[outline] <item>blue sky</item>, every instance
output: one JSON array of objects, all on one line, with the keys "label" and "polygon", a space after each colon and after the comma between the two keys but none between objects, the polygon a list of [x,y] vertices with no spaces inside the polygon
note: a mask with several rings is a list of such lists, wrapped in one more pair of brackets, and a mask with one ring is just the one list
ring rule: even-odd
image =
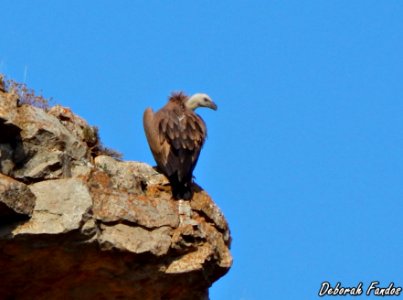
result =
[{"label": "blue sky", "polygon": [[[154,163],[143,133],[142,114],[146,107],[161,108],[172,90],[183,90],[188,93],[207,92],[219,106],[219,111],[199,110],[208,127],[209,136],[195,171],[196,181],[206,189],[223,211],[232,231],[234,264],[229,273],[212,286],[210,299],[316,299],[322,281],[353,286],[362,281],[365,288],[376,279],[386,288],[391,282],[403,287],[403,217],[403,3],[399,1],[237,1],[25,1],[3,2],[0,47],[0,72],[31,87],[74,111],[99,128],[104,144],[123,153],[125,159]],[[360,295],[357,299],[377,299]]]}]

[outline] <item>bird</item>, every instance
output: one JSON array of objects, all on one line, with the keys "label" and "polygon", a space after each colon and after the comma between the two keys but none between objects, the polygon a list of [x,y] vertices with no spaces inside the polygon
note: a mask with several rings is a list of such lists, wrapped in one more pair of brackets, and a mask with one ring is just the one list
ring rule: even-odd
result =
[{"label": "bird", "polygon": [[192,184],[193,176],[193,171],[197,163],[202,148],[207,136],[207,130],[204,120],[194,111],[200,107],[204,107],[217,110],[217,106],[206,93],[197,93],[189,97],[184,92],[174,92],[170,96],[166,105],[154,113],[151,108],[147,108],[144,112],[143,119],[143,124],[145,133],[150,149],[157,164],[157,169],[167,177],[171,185],[172,195],[174,199],[190,200],[193,196]]}]

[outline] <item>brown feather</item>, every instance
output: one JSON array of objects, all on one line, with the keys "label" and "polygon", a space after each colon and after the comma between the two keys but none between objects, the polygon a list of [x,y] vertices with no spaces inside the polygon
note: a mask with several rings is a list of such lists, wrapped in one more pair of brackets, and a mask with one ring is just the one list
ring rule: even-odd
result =
[{"label": "brown feather", "polygon": [[[186,187],[190,189],[192,178],[192,174],[196,164],[202,147],[206,137],[206,127],[204,122],[201,117],[185,107],[185,103],[187,96],[180,92],[171,95],[167,104],[154,114],[150,108],[145,111],[143,119],[145,133],[151,150],[159,168],[164,175],[168,177],[174,192],[175,188],[180,193],[181,188]],[[174,197],[182,197],[183,195],[174,195]]]}]

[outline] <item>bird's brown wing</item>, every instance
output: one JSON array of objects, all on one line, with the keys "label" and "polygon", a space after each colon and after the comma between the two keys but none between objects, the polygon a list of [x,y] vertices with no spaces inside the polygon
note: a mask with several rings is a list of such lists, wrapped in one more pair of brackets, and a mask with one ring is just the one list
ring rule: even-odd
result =
[{"label": "bird's brown wing", "polygon": [[179,182],[191,179],[192,173],[197,161],[206,137],[206,127],[204,121],[192,111],[186,109],[182,109],[178,107],[160,110],[156,115],[159,139],[161,148],[164,156],[166,176],[170,176],[177,172]]}]

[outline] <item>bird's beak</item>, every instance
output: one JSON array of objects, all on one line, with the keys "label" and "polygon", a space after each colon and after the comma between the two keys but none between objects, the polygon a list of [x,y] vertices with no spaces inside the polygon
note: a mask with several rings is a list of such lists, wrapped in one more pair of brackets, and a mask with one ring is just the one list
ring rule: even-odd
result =
[{"label": "bird's beak", "polygon": [[208,107],[216,111],[218,109],[217,105],[213,102],[211,101],[210,105]]}]

